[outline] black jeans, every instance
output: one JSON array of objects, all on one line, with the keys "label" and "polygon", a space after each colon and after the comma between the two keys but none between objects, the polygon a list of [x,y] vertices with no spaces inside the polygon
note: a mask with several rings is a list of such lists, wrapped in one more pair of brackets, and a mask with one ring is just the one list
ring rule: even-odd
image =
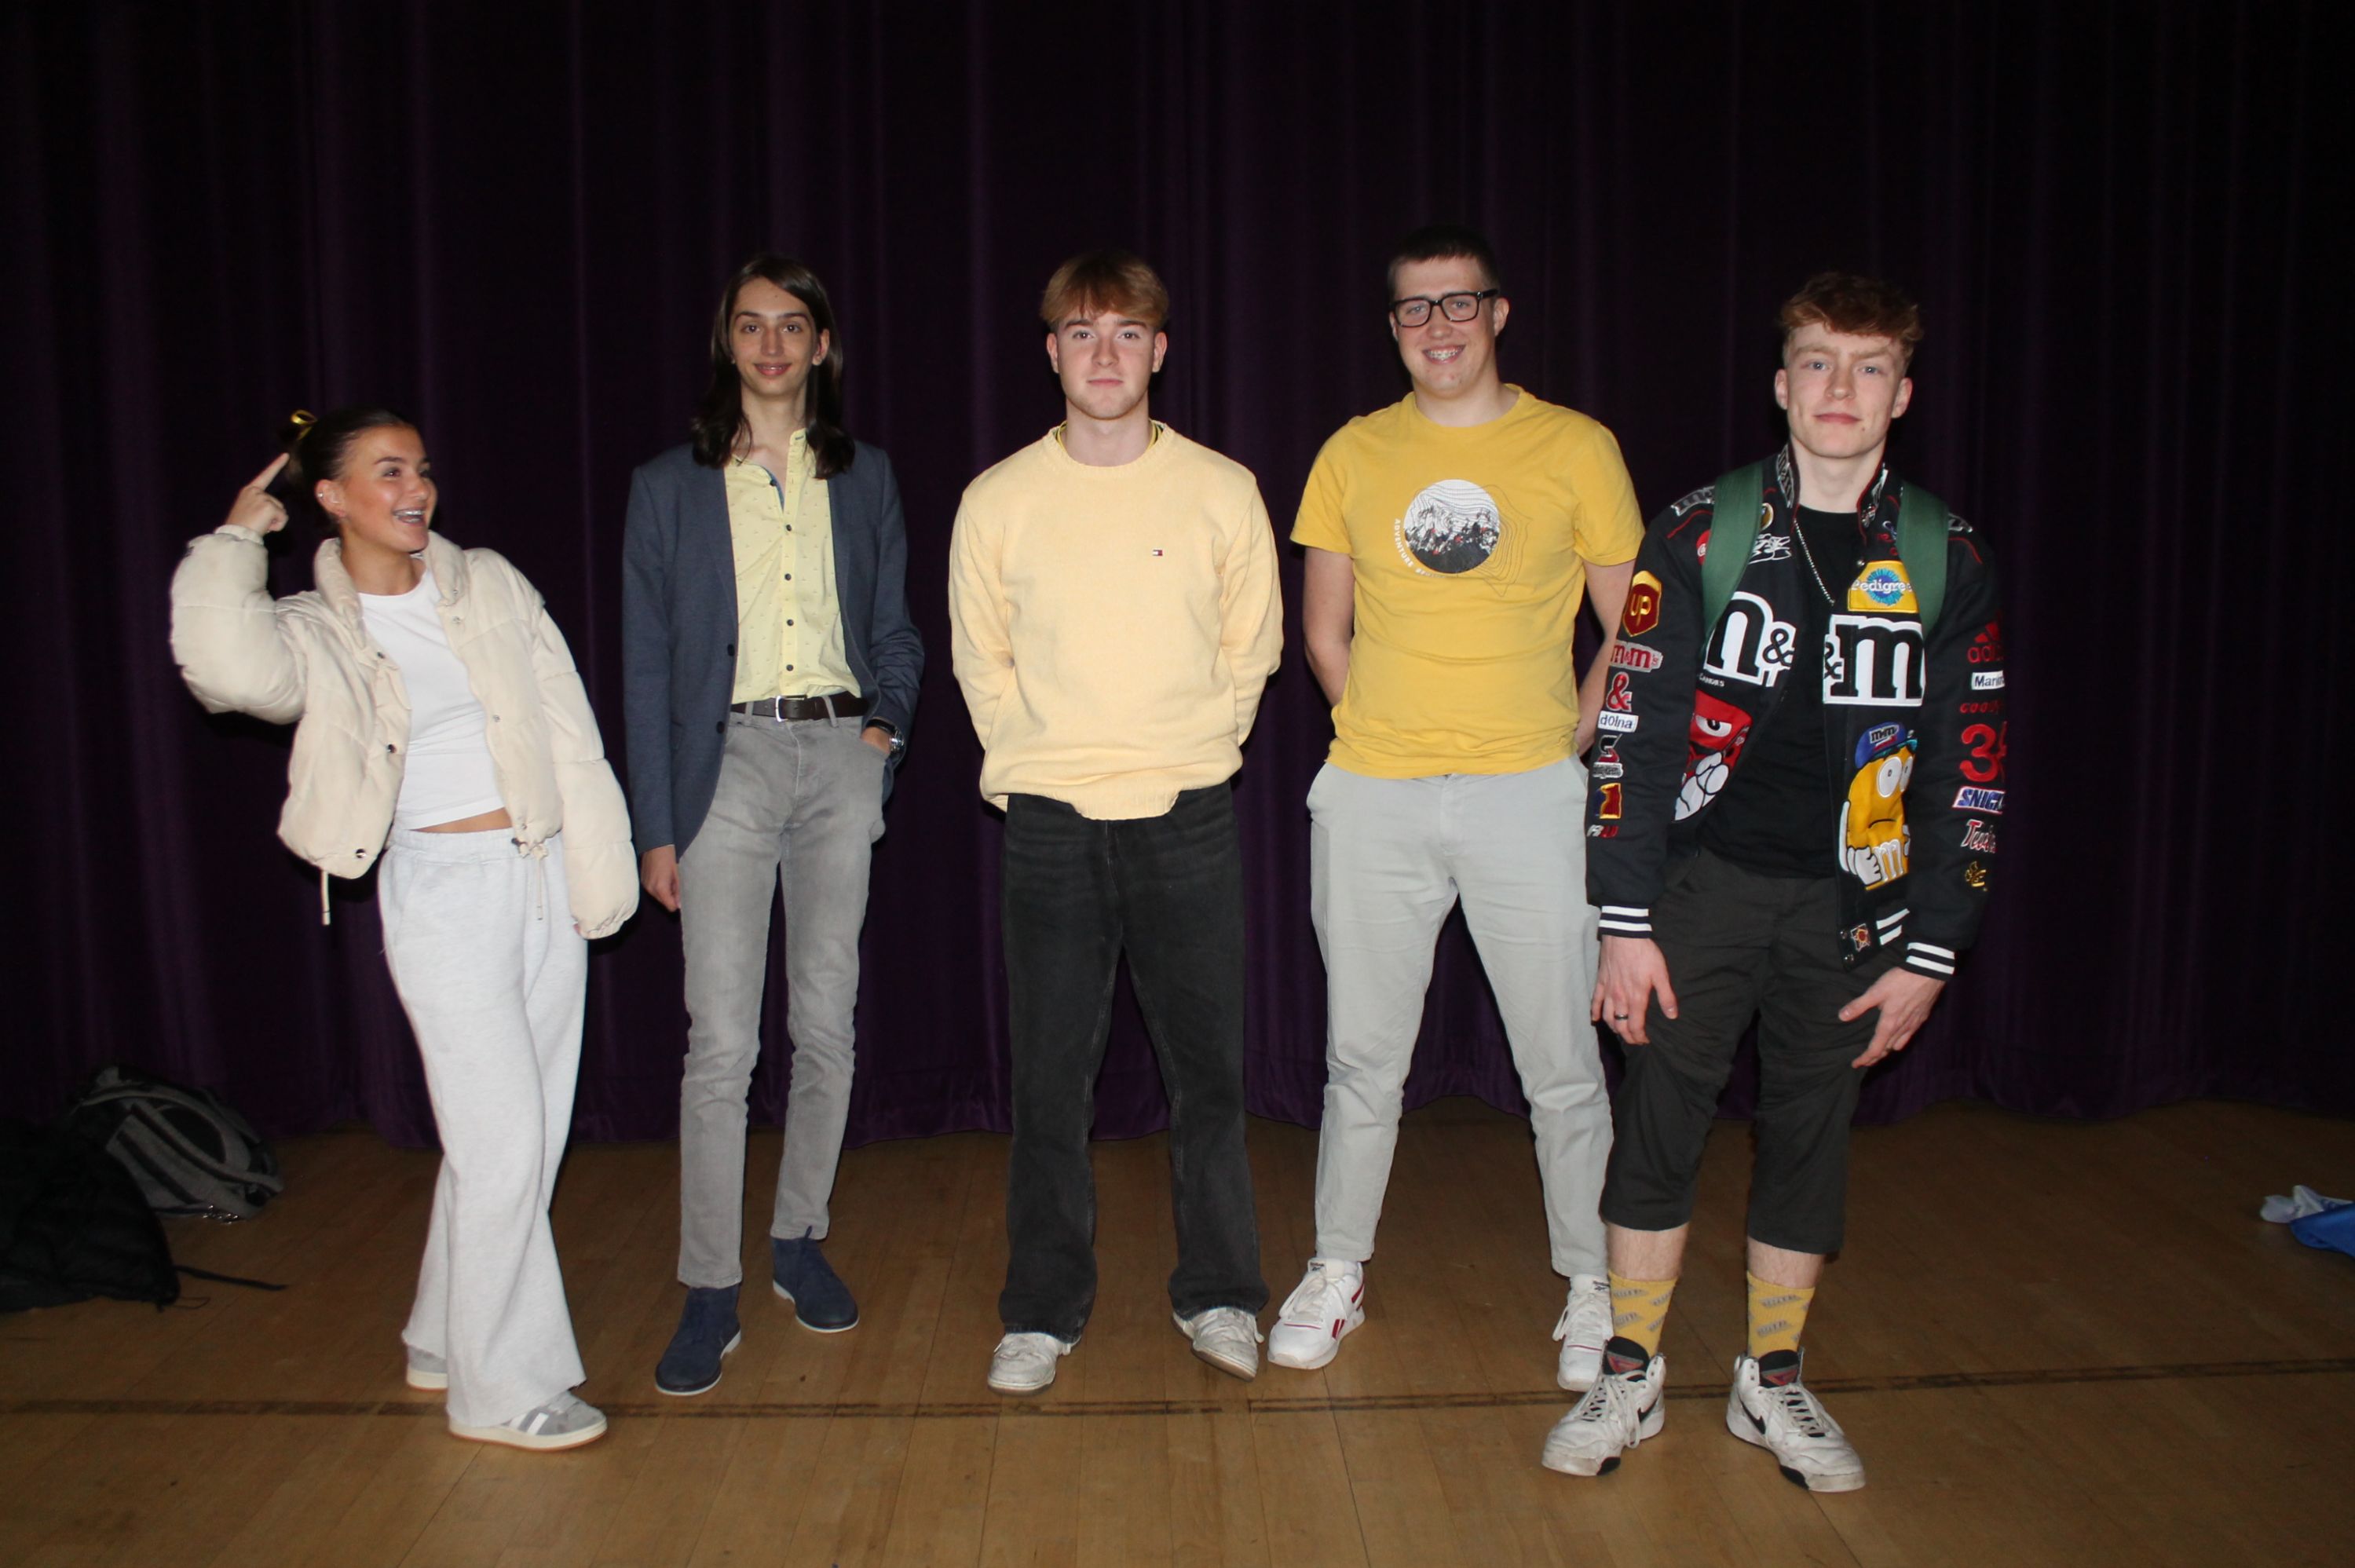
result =
[{"label": "black jeans", "polygon": [[1161,817],[1099,822],[1054,799],[1018,795],[1009,798],[1004,840],[1003,925],[1010,997],[1014,1131],[1007,1207],[1010,1260],[999,1309],[1007,1330],[1078,1339],[1095,1298],[1094,1189],[1088,1145],[1117,964],[1124,949],[1171,1105],[1170,1158],[1178,1259],[1168,1287],[1174,1309],[1188,1317],[1210,1307],[1263,1307],[1269,1293],[1262,1276],[1243,1115],[1244,958],[1241,852],[1228,784],[1186,791]]}]

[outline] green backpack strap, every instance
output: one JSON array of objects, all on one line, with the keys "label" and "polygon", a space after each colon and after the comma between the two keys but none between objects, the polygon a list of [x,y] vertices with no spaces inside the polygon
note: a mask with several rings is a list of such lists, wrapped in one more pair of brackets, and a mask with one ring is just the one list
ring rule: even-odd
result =
[{"label": "green backpack strap", "polygon": [[1749,560],[1757,532],[1763,499],[1765,464],[1762,462],[1732,471],[1716,481],[1708,549],[1702,563],[1703,635],[1707,636],[1728,604]]},{"label": "green backpack strap", "polygon": [[1936,496],[1910,482],[1903,483],[1896,538],[1901,561],[1913,587],[1924,635],[1934,629],[1942,608],[1945,584],[1949,514],[1944,503]]}]

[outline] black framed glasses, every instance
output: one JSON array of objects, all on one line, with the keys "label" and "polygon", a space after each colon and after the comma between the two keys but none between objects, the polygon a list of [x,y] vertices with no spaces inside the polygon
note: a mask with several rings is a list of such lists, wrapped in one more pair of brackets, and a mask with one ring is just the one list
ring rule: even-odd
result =
[{"label": "black framed glasses", "polygon": [[1438,297],[1409,296],[1391,301],[1390,313],[1398,325],[1410,328],[1422,326],[1429,321],[1434,307],[1450,322],[1460,323],[1470,321],[1478,312],[1481,302],[1500,295],[1500,289],[1490,288],[1474,292],[1454,292]]}]

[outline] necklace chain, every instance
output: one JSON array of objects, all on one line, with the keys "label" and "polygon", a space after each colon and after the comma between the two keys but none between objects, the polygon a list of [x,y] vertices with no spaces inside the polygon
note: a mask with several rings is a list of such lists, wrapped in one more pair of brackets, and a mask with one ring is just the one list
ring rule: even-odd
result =
[{"label": "necklace chain", "polygon": [[1837,603],[1827,585],[1806,539],[1804,526],[1798,513],[1798,507],[1793,507],[1791,518],[1792,531],[1798,540],[1801,551],[1809,568],[1810,572],[1828,606]]}]

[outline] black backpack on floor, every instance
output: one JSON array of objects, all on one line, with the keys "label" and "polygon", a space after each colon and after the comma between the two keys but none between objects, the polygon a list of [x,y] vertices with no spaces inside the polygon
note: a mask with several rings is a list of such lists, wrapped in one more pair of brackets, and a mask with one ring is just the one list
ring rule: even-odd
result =
[{"label": "black backpack on floor", "polygon": [[153,1209],[163,1214],[235,1221],[251,1219],[284,1187],[276,1156],[241,1116],[208,1090],[189,1089],[114,1065],[101,1069],[79,1094],[64,1117],[64,1128],[102,1147],[124,1166]]},{"label": "black backpack on floor", "polygon": [[181,1290],[160,1221],[126,1171],[101,1147],[70,1133],[0,1122],[0,1313],[56,1306],[100,1296],[165,1306],[177,1300]]}]

